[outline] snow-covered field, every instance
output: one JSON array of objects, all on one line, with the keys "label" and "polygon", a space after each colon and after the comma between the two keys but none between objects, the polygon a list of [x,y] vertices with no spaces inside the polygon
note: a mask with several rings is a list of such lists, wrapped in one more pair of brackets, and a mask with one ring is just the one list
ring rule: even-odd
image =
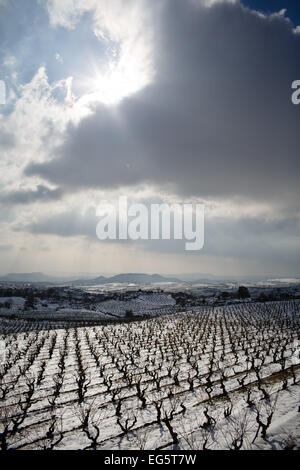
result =
[{"label": "snow-covered field", "polygon": [[[130,297],[112,299],[96,302],[82,301],[82,292],[78,291],[75,297],[73,292],[73,298],[63,298],[43,300],[36,298],[34,302],[34,308],[24,309],[26,299],[21,297],[0,297],[0,318],[8,318],[12,317],[25,320],[46,321],[66,322],[71,321],[79,323],[90,322],[97,322],[104,320],[120,319],[124,318],[129,314],[135,316],[156,316],[174,313],[180,309],[176,307],[176,302],[170,293],[155,293],[143,292],[136,294],[126,294]],[[9,303],[9,307],[5,306]]]},{"label": "snow-covered field", "polygon": [[282,302],[242,304],[217,308],[204,307],[195,312],[187,312],[127,323],[76,328],[44,329],[37,320],[34,324],[35,331],[23,331],[17,320],[0,319],[3,334],[0,338],[0,439],[2,448],[27,449],[206,449],[258,449],[300,448],[300,357],[300,302]]},{"label": "snow-covered field", "polygon": [[152,294],[142,294],[133,299],[122,302],[118,300],[110,300],[102,302],[99,307],[103,313],[109,313],[114,314],[120,316],[124,316],[128,310],[135,314],[148,313],[156,314],[158,309],[162,309],[172,307],[176,304],[176,301],[172,298],[170,294],[158,294],[154,293]]}]

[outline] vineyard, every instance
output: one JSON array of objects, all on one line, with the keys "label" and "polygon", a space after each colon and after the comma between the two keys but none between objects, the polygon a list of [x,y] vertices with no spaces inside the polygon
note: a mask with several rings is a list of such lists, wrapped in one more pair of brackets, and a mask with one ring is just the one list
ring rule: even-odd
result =
[{"label": "vineyard", "polygon": [[2,352],[0,367],[0,449],[213,449],[298,448],[300,435],[299,411],[300,343],[300,303],[296,301],[243,304],[217,308],[203,307],[191,311],[124,323],[65,328],[37,321],[33,323],[10,319],[0,319]]}]

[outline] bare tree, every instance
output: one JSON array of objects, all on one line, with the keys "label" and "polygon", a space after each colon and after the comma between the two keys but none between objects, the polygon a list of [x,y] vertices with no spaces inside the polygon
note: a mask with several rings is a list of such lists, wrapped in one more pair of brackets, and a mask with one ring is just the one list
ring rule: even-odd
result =
[{"label": "bare tree", "polygon": [[251,429],[251,425],[247,409],[246,411],[235,416],[229,418],[226,425],[222,431],[226,442],[230,450],[238,450],[243,449],[245,445],[249,445],[248,436]]},{"label": "bare tree", "polygon": [[265,401],[258,406],[255,406],[256,417],[256,421],[258,426],[255,436],[252,443],[254,443],[258,436],[260,429],[261,431],[261,437],[266,440],[267,431],[271,424],[276,407],[278,396],[278,392],[273,401],[273,402],[269,401]]},{"label": "bare tree", "polygon": [[75,408],[75,412],[81,424],[82,430],[91,444],[84,449],[91,449],[96,450],[99,445],[100,429],[100,424],[104,417],[104,409],[99,407],[95,399],[88,403],[79,403]]}]

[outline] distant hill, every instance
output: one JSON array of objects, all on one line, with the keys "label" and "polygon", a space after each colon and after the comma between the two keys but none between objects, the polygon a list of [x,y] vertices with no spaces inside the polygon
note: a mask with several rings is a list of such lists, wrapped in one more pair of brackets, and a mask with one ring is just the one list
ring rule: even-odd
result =
[{"label": "distant hill", "polygon": [[92,285],[103,284],[107,283],[107,278],[103,276],[98,276],[97,278],[87,279],[79,279],[70,281],[69,283],[74,286],[88,286]]},{"label": "distant hill", "polygon": [[126,274],[120,274],[110,277],[107,282],[116,283],[128,283],[145,284],[152,283],[173,282],[180,282],[179,279],[166,277],[162,276],[158,274],[152,274],[152,275],[140,273],[128,273]]},{"label": "distant hill", "polygon": [[73,285],[92,285],[114,283],[124,283],[143,284],[147,284],[169,282],[181,282],[179,279],[166,277],[162,276],[158,274],[152,274],[152,275],[141,273],[127,273],[123,274],[119,274],[114,276],[108,277],[100,276],[94,279],[86,280],[78,280],[70,282]]},{"label": "distant hill", "polygon": [[47,275],[38,271],[37,273],[10,273],[4,276],[0,277],[0,282],[25,282],[32,283],[67,284],[75,286],[84,285],[93,285],[113,283],[122,283],[147,284],[169,282],[181,282],[178,278],[165,277],[157,274],[131,273],[120,274],[109,277],[99,276],[92,279],[74,279],[52,276]]},{"label": "distant hill", "polygon": [[73,277],[48,275],[41,272],[35,272],[31,273],[9,273],[0,277],[0,282],[43,284],[55,286],[63,285],[76,286],[88,286],[113,283],[135,284],[137,285],[161,283],[171,282],[178,283],[186,282],[191,285],[204,284],[219,284],[231,282],[238,283],[246,283],[253,282],[266,283],[266,285],[276,284],[298,283],[300,280],[290,279],[275,279],[271,277],[261,276],[218,277],[210,274],[202,274],[180,275],[176,277],[163,276],[158,274],[132,273],[117,274],[113,276],[107,277],[101,275],[93,278],[89,277],[77,278]]}]

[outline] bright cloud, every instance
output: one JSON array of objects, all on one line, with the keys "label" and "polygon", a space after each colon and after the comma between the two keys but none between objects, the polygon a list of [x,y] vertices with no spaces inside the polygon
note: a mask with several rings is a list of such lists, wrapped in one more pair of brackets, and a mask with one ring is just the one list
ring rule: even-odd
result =
[{"label": "bright cloud", "polygon": [[106,43],[107,49],[107,62],[105,66],[96,70],[95,76],[86,78],[91,90],[81,98],[81,102],[87,105],[94,102],[115,103],[127,96],[141,89],[149,83],[154,76],[152,42],[151,9],[147,8],[147,2],[143,0],[136,1],[132,0],[103,0],[99,1],[91,0],[84,2],[77,0],[69,0],[62,2],[55,0],[48,0],[47,5],[51,26],[60,26],[65,28],[74,29],[84,14],[92,14],[93,28],[95,36]]}]

